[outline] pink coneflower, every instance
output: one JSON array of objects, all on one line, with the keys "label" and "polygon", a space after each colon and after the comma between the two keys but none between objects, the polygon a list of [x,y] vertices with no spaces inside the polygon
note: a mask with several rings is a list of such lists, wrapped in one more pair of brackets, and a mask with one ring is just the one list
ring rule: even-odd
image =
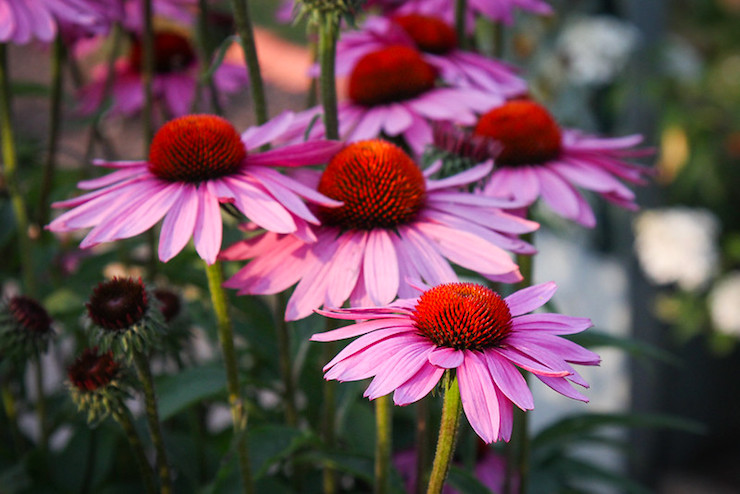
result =
[{"label": "pink coneflower", "polygon": [[[431,121],[450,121],[463,125],[472,124],[476,119],[476,112],[481,113],[503,102],[503,95],[470,88],[437,86],[439,71],[425,60],[421,53],[411,46],[403,45],[389,45],[365,54],[354,63],[350,70],[348,89],[349,100],[339,104],[338,112],[340,136],[346,141],[351,142],[375,138],[384,135],[392,137],[401,136],[415,153],[421,153],[426,145],[432,142]],[[302,129],[321,109],[313,109],[304,112],[302,125],[296,133],[296,139],[302,138]],[[317,122],[311,135],[323,136],[323,123]]]},{"label": "pink coneflower", "polygon": [[50,42],[55,38],[58,32],[60,23],[64,23],[70,26],[77,26],[84,29],[95,30],[102,20],[98,17],[94,1],[90,0],[0,0],[0,43],[24,44],[36,39],[45,42]]},{"label": "pink coneflower", "polygon": [[333,341],[359,336],[324,367],[325,378],[350,381],[374,378],[364,394],[370,400],[392,393],[396,405],[408,405],[426,396],[437,384],[446,370],[454,369],[458,380],[463,409],[474,431],[487,443],[502,439],[508,442],[512,428],[512,403],[524,410],[534,409],[533,397],[517,366],[530,372],[560,394],[581,401],[588,401],[586,397],[572,387],[570,382],[587,387],[586,383],[570,364],[598,365],[600,356],[558,335],[578,333],[592,326],[589,319],[548,313],[526,314],[545,304],[556,291],[556,284],[549,282],[520,290],[505,298],[487,287],[471,283],[453,283],[434,286],[416,299],[400,300],[388,306],[375,308],[335,309],[317,312],[332,318],[358,320],[362,322],[312,336],[312,341]]},{"label": "pink coneflower", "polygon": [[[155,34],[155,48],[154,75],[152,87],[154,100],[161,104],[165,114],[170,117],[178,117],[191,112],[198,88],[199,64],[194,48],[189,39],[178,32],[170,31],[160,31]],[[116,63],[112,91],[112,106],[110,110],[112,114],[132,115],[140,111],[144,104],[144,96],[142,76],[143,51],[140,39],[134,38],[127,56]],[[101,64],[93,69],[92,81],[80,90],[80,113],[90,114],[100,106],[107,78],[107,64]],[[244,67],[225,60],[214,73],[214,84],[219,93],[235,93],[248,82]]]},{"label": "pink coneflower", "polygon": [[456,33],[450,24],[437,15],[431,14],[407,13],[388,18],[382,17],[370,17],[365,21],[361,30],[345,32],[340,39],[337,49],[337,74],[342,75],[349,72],[359,59],[368,53],[392,45],[410,46],[422,51],[422,59],[437,69],[442,80],[456,86],[470,87],[510,97],[522,94],[527,90],[526,82],[514,74],[511,67],[499,61],[471,52],[458,49]]},{"label": "pink coneflower", "polygon": [[228,260],[253,259],[226,283],[227,287],[240,289],[240,294],[263,294],[278,293],[298,283],[287,305],[286,320],[295,320],[305,317],[323,304],[332,307],[340,306],[348,299],[357,304],[380,305],[388,303],[398,295],[410,296],[415,292],[406,285],[406,279],[422,279],[434,284],[458,280],[449,261],[494,280],[512,282],[522,279],[518,269],[506,250],[521,253],[534,253],[532,247],[514,236],[535,230],[538,225],[499,211],[507,202],[458,191],[460,186],[479,180],[491,171],[489,162],[459,175],[436,181],[427,178],[408,155],[395,145],[379,140],[350,144],[333,158],[322,175],[305,176],[305,182],[317,185],[320,193],[344,203],[340,208],[318,208],[321,227],[316,230],[318,241],[309,244],[296,236],[267,233],[238,243],[224,250],[222,257]]},{"label": "pink coneflower", "polygon": [[[468,10],[468,27],[473,28],[475,14],[506,24],[512,24],[514,17],[514,12],[519,9],[540,15],[550,15],[553,11],[550,5],[542,0],[468,0],[467,4]],[[450,23],[454,22],[456,0],[368,0],[366,5],[371,6],[377,5],[386,13],[397,13],[420,12],[433,15],[441,15]]]},{"label": "pink coneflower", "polygon": [[150,228],[164,217],[159,245],[159,258],[166,262],[182,250],[192,235],[197,253],[208,263],[214,263],[221,246],[222,226],[219,203],[230,203],[259,226],[280,233],[293,233],[307,240],[314,238],[307,224],[319,222],[305,206],[301,198],[326,206],[333,206],[338,204],[296,181],[277,172],[274,167],[290,167],[325,163],[342,147],[341,143],[330,141],[312,141],[259,152],[260,147],[278,139],[292,120],[293,114],[285,113],[262,126],[248,129],[241,137],[229,122],[222,118],[210,115],[190,115],[170,121],[159,130],[152,141],[148,160],[121,162],[97,161],[97,165],[118,170],[105,176],[78,184],[81,189],[98,189],[74,199],[55,203],[53,207],[73,207],[54,221],[46,228],[58,232],[94,227],[81,243],[82,248],[137,235]]},{"label": "pink coneflower", "polygon": [[[501,147],[495,159],[496,167],[482,193],[489,196],[508,199],[522,207],[533,204],[539,197],[557,214],[589,227],[596,225],[593,210],[575,186],[594,191],[611,202],[628,209],[636,209],[634,193],[618,179],[642,185],[644,176],[650,172],[645,168],[625,160],[650,154],[651,150],[633,148],[643,140],[639,134],[615,138],[603,138],[585,134],[577,130],[561,129],[544,107],[529,100],[514,100],[494,109],[482,116],[473,131],[472,137],[477,140],[483,138],[498,143]],[[457,137],[464,140],[471,137],[462,133]]]}]

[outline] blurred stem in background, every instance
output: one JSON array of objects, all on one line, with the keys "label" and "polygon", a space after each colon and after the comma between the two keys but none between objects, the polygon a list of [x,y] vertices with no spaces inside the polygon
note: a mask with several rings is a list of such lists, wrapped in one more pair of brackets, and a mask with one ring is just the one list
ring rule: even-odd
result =
[{"label": "blurred stem in background", "polygon": [[250,80],[250,84],[257,126],[263,124],[268,121],[268,111],[261,71],[258,59],[249,8],[247,0],[231,0],[232,7],[237,30],[239,37]]}]

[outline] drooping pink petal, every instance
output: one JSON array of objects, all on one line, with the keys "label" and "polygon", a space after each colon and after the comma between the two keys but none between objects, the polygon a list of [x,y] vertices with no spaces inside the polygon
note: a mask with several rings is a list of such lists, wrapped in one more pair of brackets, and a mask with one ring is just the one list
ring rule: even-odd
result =
[{"label": "drooping pink petal", "polygon": [[550,377],[542,375],[536,375],[537,378],[553,390],[569,398],[587,403],[590,400],[586,396],[574,389],[570,383],[564,378]]},{"label": "drooping pink petal", "polygon": [[483,356],[488,366],[488,369],[495,383],[503,393],[510,400],[523,410],[530,410],[534,408],[534,401],[530,390],[525,379],[517,368],[507,359],[495,352],[487,351],[483,351]]},{"label": "drooping pink petal", "polygon": [[430,363],[436,366],[448,369],[456,368],[463,363],[465,356],[464,351],[446,347],[438,347],[427,356]]},{"label": "drooping pink petal", "polygon": [[209,193],[206,187],[199,186],[196,193],[198,198],[199,206],[196,222],[194,229],[194,242],[196,250],[199,256],[209,265],[215,263],[218,254],[221,247],[223,226],[218,199]]},{"label": "drooping pink petal", "polygon": [[186,184],[178,193],[179,197],[165,217],[161,228],[158,252],[159,259],[163,262],[167,262],[180,252],[185,246],[192,236],[196,221],[198,210],[198,203],[195,186],[191,184]]},{"label": "drooping pink petal", "polygon": [[393,399],[395,404],[399,406],[404,406],[417,401],[430,393],[439,381],[445,371],[445,369],[432,365],[423,365],[415,375],[396,388]]},{"label": "drooping pink petal", "polygon": [[500,424],[499,405],[496,390],[486,364],[476,352],[466,350],[464,362],[457,369],[457,374],[463,409],[471,426],[484,442],[490,443],[499,439]]},{"label": "drooping pink petal", "polygon": [[393,360],[386,360],[379,368],[373,380],[366,390],[364,396],[372,400],[388,394],[392,392],[398,387],[413,377],[423,366],[427,365],[427,357],[433,348],[425,341],[421,340],[404,347],[395,355]]},{"label": "drooping pink petal", "polygon": [[385,229],[373,229],[368,234],[363,265],[363,273],[366,289],[372,301],[378,306],[390,303],[397,294],[399,282],[396,252],[389,234]]},{"label": "drooping pink petal", "polygon": [[368,236],[366,232],[355,232],[350,231],[343,233],[337,240],[338,244],[335,260],[326,276],[333,281],[328,287],[326,298],[326,304],[333,307],[339,307],[348,299],[359,279]]}]

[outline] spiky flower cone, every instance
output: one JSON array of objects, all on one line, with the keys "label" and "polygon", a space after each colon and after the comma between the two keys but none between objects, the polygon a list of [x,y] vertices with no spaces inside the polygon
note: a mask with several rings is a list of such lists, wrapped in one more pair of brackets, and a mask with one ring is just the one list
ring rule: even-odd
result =
[{"label": "spiky flower cone", "polygon": [[131,378],[121,364],[115,360],[111,351],[100,352],[97,347],[85,349],[79,357],[68,367],[67,372],[68,379],[67,384],[71,397],[80,412],[86,412],[88,423],[98,423],[112,413],[117,413],[124,406],[123,401],[129,397],[132,386]]},{"label": "spiky flower cone", "polygon": [[55,333],[52,327],[52,320],[45,309],[35,300],[29,297],[19,295],[0,302],[0,354],[10,360],[23,361],[46,352],[50,340],[54,337]]}]

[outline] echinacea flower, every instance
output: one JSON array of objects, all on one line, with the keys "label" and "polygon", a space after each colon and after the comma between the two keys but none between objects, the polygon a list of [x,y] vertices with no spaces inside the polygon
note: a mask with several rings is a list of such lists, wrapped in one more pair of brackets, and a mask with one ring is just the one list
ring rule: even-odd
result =
[{"label": "echinacea flower", "polygon": [[556,292],[556,284],[549,282],[520,290],[504,298],[489,288],[472,283],[452,283],[435,286],[425,291],[416,299],[399,300],[388,306],[369,308],[332,309],[317,312],[328,317],[362,322],[311,336],[313,341],[334,341],[359,336],[335,356],[324,368],[326,380],[352,381],[374,378],[363,395],[372,400],[393,392],[394,404],[403,406],[417,401],[431,392],[447,370],[454,370],[458,381],[463,409],[472,428],[486,444],[501,439],[509,441],[512,429],[512,404],[529,411],[534,407],[532,394],[519,368],[528,371],[563,396],[586,402],[587,398],[570,385],[589,386],[570,364],[599,365],[599,355],[559,336],[581,332],[591,326],[591,320],[549,313],[526,314],[545,304]]},{"label": "echinacea flower", "polygon": [[[430,121],[449,121],[464,125],[472,125],[476,120],[476,113],[481,113],[502,103],[504,98],[500,93],[492,93],[468,87],[438,85],[439,71],[424,59],[421,53],[411,46],[395,43],[366,53],[356,61],[349,70],[348,101],[341,102],[338,108],[339,134],[342,139],[352,142],[385,136],[402,138],[415,153],[420,154],[426,145],[432,142],[432,129]],[[315,108],[302,113],[294,131],[296,140],[302,139],[306,126],[322,110]],[[313,137],[324,136],[323,122],[318,121],[309,133]]]},{"label": "echinacea flower", "polygon": [[[513,100],[481,116],[472,133],[475,139],[485,138],[500,145],[495,157],[496,168],[481,193],[488,196],[508,199],[522,207],[529,206],[541,197],[547,206],[559,215],[588,227],[594,227],[596,220],[591,207],[576,187],[596,192],[610,202],[631,210],[637,209],[634,193],[619,180],[642,185],[649,170],[627,160],[651,154],[651,150],[634,148],[643,140],[639,134],[615,138],[604,138],[586,134],[578,130],[562,129],[543,106],[528,100]],[[459,138],[464,139],[471,137],[461,132]]]},{"label": "echinacea flower", "polygon": [[420,50],[423,59],[437,70],[441,79],[455,86],[475,88],[509,98],[526,92],[527,88],[526,82],[515,74],[510,66],[491,58],[458,49],[457,36],[452,26],[438,15],[409,12],[391,17],[371,17],[365,20],[361,30],[344,32],[337,45],[337,75],[347,74],[362,56],[370,52],[392,45],[408,46]]},{"label": "echinacea flower", "polygon": [[93,423],[101,420],[108,416],[111,412],[115,414],[123,407],[124,400],[130,397],[131,379],[122,365],[114,359],[112,352],[99,352],[97,347],[85,349],[82,353],[67,369],[68,380],[67,385],[72,399],[79,411],[86,413],[88,422]]},{"label": "echinacea flower", "polygon": [[52,326],[53,321],[43,306],[33,298],[21,295],[16,295],[0,302],[0,355],[21,361],[46,352],[50,341],[54,337],[55,332]]},{"label": "echinacea flower", "polygon": [[96,286],[86,304],[88,321],[92,334],[92,340],[104,351],[112,350],[116,357],[129,359],[133,352],[145,352],[157,345],[164,329],[161,312],[152,306],[152,296],[145,286],[141,279],[125,278],[113,278]]},{"label": "echinacea flower", "polygon": [[[165,115],[173,117],[183,116],[191,111],[199,88],[204,93],[209,89],[198,86],[199,65],[194,46],[186,36],[174,31],[160,31],[155,34],[154,43],[154,74],[152,84],[152,90],[154,101],[160,104]],[[115,75],[111,89],[112,106],[108,111],[113,115],[132,116],[144,107],[144,95],[142,74],[143,50],[140,38],[135,37],[132,41],[128,56],[117,61],[114,68]],[[99,108],[102,102],[108,77],[107,64],[101,64],[93,68],[92,81],[81,88],[78,95],[80,102],[79,111],[83,114],[91,114]],[[227,93],[235,93],[248,83],[245,68],[241,65],[224,60],[213,75],[214,86],[220,98]]]},{"label": "echinacea flower", "polygon": [[[514,19],[514,14],[518,9],[541,15],[550,15],[553,11],[551,6],[543,0],[467,0],[467,29],[473,29],[475,16],[479,15],[504,24],[511,24]],[[456,4],[456,0],[367,0],[368,7],[377,5],[387,13],[399,14],[398,13],[418,12],[442,16],[450,23],[454,22]]]},{"label": "echinacea flower", "polygon": [[381,139],[350,144],[332,158],[323,174],[303,172],[305,183],[317,184],[319,192],[344,203],[340,208],[319,207],[317,212],[322,224],[316,228],[317,242],[308,243],[294,235],[282,235],[270,232],[239,242],[224,250],[221,257],[228,260],[253,259],[225,283],[226,287],[240,289],[240,294],[267,294],[278,293],[298,283],[287,305],[286,320],[304,318],[323,304],[330,307],[341,306],[347,298],[356,304],[382,305],[391,302],[397,295],[410,296],[414,291],[406,285],[406,279],[422,279],[431,285],[458,280],[449,262],[460,265],[492,280],[514,283],[522,278],[509,252],[533,254],[534,248],[514,236],[535,230],[539,225],[500,211],[507,202],[459,191],[459,186],[480,180],[491,171],[491,162],[439,182],[428,179],[411,158],[397,146]]},{"label": "echinacea flower", "polygon": [[311,141],[260,152],[260,147],[280,138],[293,119],[293,114],[285,113],[261,126],[248,129],[241,137],[227,120],[213,115],[190,115],[170,121],[159,130],[152,141],[148,160],[121,162],[97,161],[96,165],[116,169],[112,174],[79,183],[80,188],[97,190],[73,199],[55,203],[54,207],[73,207],[50,223],[47,228],[59,232],[94,227],[80,244],[82,248],[137,235],[149,229],[164,217],[159,244],[159,258],[165,263],[182,250],[192,235],[197,253],[209,264],[214,264],[222,243],[222,221],[219,203],[230,203],[255,223],[268,230],[283,233],[295,233],[308,241],[313,238],[307,223],[317,224],[318,220],[306,207],[301,198],[329,207],[339,205],[297,181],[279,173],[274,167],[291,167],[325,163],[344,145],[334,141]]},{"label": "echinacea flower", "polygon": [[65,24],[93,31],[100,24],[101,19],[97,14],[94,0],[0,0],[0,43],[26,44],[34,39],[45,42],[53,41],[59,31],[60,22]]}]

